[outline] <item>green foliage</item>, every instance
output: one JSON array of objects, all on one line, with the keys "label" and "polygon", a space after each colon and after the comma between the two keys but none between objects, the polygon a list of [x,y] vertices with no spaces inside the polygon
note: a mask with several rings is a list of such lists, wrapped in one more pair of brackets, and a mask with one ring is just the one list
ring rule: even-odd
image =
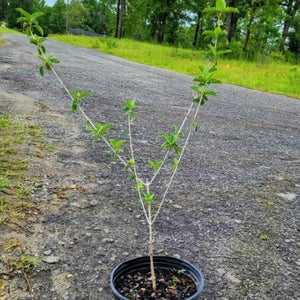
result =
[{"label": "green foliage", "polygon": [[133,168],[135,164],[135,162],[133,158],[132,158],[128,160],[126,165],[125,166],[125,170],[128,170]]},{"label": "green foliage", "polygon": [[73,98],[73,101],[71,103],[71,107],[72,111],[77,111],[78,109],[78,107],[82,106],[82,100],[87,97],[91,96],[91,93],[89,92],[79,92],[75,90],[71,90],[71,88],[69,91]]},{"label": "green foliage", "polygon": [[134,99],[130,100],[125,101],[124,108],[123,106],[123,111],[125,115],[129,115],[131,122],[135,119],[136,112],[135,114],[136,106],[136,100]]},{"label": "green foliage", "polygon": [[149,165],[152,169],[155,175],[155,172],[156,174],[158,170],[162,164],[162,161],[160,160],[155,161],[149,160],[148,163]]},{"label": "green foliage", "polygon": [[137,184],[137,190],[139,191],[143,191],[145,188],[144,184],[140,181],[138,181]]},{"label": "green foliage", "polygon": [[23,30],[25,31],[27,35],[31,35],[34,31],[35,30],[39,32],[42,36],[44,33],[44,32],[40,25],[38,23],[38,18],[39,18],[44,15],[43,14],[42,12],[36,12],[32,14],[29,14],[28,12],[21,8],[16,8],[16,11],[20,12],[22,15],[22,17],[19,17],[17,20],[18,23],[22,23]]},{"label": "green foliage", "polygon": [[44,48],[40,47],[38,50],[38,52],[37,57],[43,62],[43,66],[40,67],[40,75],[43,76],[44,76],[44,70],[46,67],[46,70],[51,71],[53,64],[58,63],[59,63],[59,60],[56,59],[53,54],[51,54],[45,55],[42,49]]},{"label": "green foliage", "polygon": [[28,270],[35,267],[38,266],[41,261],[41,258],[39,258],[29,255],[22,255],[19,260],[10,262],[10,266],[11,266],[16,270],[21,270],[25,272],[26,272],[30,271]]},{"label": "green foliage", "polygon": [[91,132],[92,132],[95,137],[100,139],[104,137],[104,136],[108,134],[108,130],[112,127],[112,123],[107,123],[103,125],[97,122],[94,123],[95,127],[95,129],[91,124],[87,123],[86,125],[86,129]]},{"label": "green foliage", "polygon": [[[113,150],[113,154],[115,155],[123,152],[123,148],[124,140],[118,140],[110,139],[110,144]],[[129,163],[130,164],[135,163],[132,161],[130,162]],[[127,162],[127,165],[125,166],[126,168],[128,164]]]},{"label": "green foliage", "polygon": [[176,171],[177,171],[179,163],[179,159],[178,158],[174,158],[173,163],[173,170]]},{"label": "green foliage", "polygon": [[155,195],[148,192],[146,193],[144,193],[143,196],[143,200],[147,203],[152,203],[154,200]]},{"label": "green foliage", "polygon": [[177,154],[180,154],[181,150],[181,148],[178,144],[178,142],[179,138],[183,138],[183,133],[182,133],[178,131],[178,127],[175,125],[173,125],[173,127],[174,133],[166,134],[168,133],[162,132],[161,131],[161,135],[165,140],[163,144],[160,146],[164,149],[175,150],[173,151]]}]

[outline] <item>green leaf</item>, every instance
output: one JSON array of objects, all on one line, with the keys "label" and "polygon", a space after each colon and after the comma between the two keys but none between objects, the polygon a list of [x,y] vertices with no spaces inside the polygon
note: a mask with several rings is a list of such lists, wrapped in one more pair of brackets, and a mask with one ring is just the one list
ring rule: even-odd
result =
[{"label": "green leaf", "polygon": [[203,13],[216,13],[217,11],[218,10],[214,7],[206,7],[203,11]]},{"label": "green leaf", "polygon": [[156,173],[162,164],[162,161],[161,160],[155,161],[149,160],[148,163],[153,170],[154,173]]},{"label": "green leaf", "polygon": [[165,139],[165,142],[160,146],[164,149],[167,149],[174,150],[176,154],[179,154],[181,151],[181,147],[179,147],[177,143],[179,138],[183,138],[183,134],[178,131],[178,128],[175,124],[173,127],[174,133],[168,134],[164,132],[161,132],[161,136]]},{"label": "green leaf", "polygon": [[111,139],[110,142],[110,144],[113,149],[114,154],[117,154],[123,152],[123,149],[122,149],[124,142],[124,140],[117,140]]},{"label": "green leaf", "polygon": [[39,72],[42,77],[44,77],[44,66],[42,66],[39,68]]},{"label": "green leaf", "polygon": [[199,128],[199,126],[198,122],[194,121],[192,125],[192,128],[194,128],[195,132],[198,132]]},{"label": "green leaf", "polygon": [[224,10],[226,7],[226,1],[224,0],[217,0],[216,3],[216,8],[220,11]]},{"label": "green leaf", "polygon": [[137,190],[140,191],[144,190],[145,188],[144,184],[142,182],[138,181],[137,184]]},{"label": "green leaf", "polygon": [[227,31],[222,29],[220,26],[218,26],[214,29],[214,33],[216,37],[224,36],[227,35]]},{"label": "green leaf", "polygon": [[136,100],[134,99],[129,100],[125,101],[123,109],[123,111],[125,115],[129,115],[131,121],[133,121],[135,118],[136,102]]},{"label": "green leaf", "polygon": [[126,170],[133,168],[135,164],[135,162],[133,158],[132,158],[130,159],[129,159],[125,167],[125,171]]},{"label": "green leaf", "polygon": [[30,20],[31,16],[30,14],[23,9],[21,8],[16,8],[16,11],[20,12],[27,20]]},{"label": "green leaf", "polygon": [[101,138],[108,133],[108,130],[112,127],[112,123],[107,123],[103,125],[99,123],[95,122],[95,129],[91,124],[87,123],[86,125],[86,129],[90,131],[94,134],[95,137],[100,138]]},{"label": "green leaf", "polygon": [[143,196],[145,202],[148,203],[152,203],[154,200],[154,196],[156,195],[149,193],[144,193]]},{"label": "green leaf", "polygon": [[232,7],[228,7],[223,11],[226,13],[239,13],[239,10],[236,8]]},{"label": "green leaf", "polygon": [[178,158],[174,158],[173,166],[173,170],[176,171],[177,171],[179,163],[179,159]]},{"label": "green leaf", "polygon": [[37,25],[34,25],[34,28],[42,35],[44,35],[44,32],[41,26]]},{"label": "green leaf", "polygon": [[229,48],[228,50],[223,50],[217,51],[217,56],[219,57],[225,54],[228,54],[232,52]]}]

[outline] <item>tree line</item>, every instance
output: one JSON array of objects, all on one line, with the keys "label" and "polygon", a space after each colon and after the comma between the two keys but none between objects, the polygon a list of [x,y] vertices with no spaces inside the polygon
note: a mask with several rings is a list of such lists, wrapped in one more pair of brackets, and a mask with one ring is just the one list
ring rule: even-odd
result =
[{"label": "tree line", "polygon": [[[18,14],[15,10],[16,7],[21,7],[29,12],[42,11],[44,15],[40,22],[45,30],[45,34],[56,33],[65,33],[71,28],[79,28],[99,34],[121,38],[125,37],[143,41],[155,41],[160,44],[165,43],[176,46],[204,49],[207,43],[203,34],[216,20],[212,17],[203,15],[203,8],[215,5],[215,0],[57,0],[53,7],[46,6],[44,0],[0,0],[0,21],[11,28],[18,28],[16,21]],[[227,0],[227,5],[238,9],[240,13],[228,14],[225,24],[228,36],[221,41],[224,47],[232,50],[228,57],[256,60],[271,56],[276,59],[295,60],[299,59],[300,53],[300,0]]]}]

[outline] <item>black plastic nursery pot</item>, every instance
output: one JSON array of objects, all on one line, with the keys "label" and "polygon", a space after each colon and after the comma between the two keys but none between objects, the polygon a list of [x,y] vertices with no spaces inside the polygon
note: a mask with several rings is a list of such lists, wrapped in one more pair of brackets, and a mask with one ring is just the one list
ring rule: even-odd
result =
[{"label": "black plastic nursery pot", "polygon": [[[199,299],[204,286],[204,282],[203,277],[201,272],[198,268],[186,261],[172,257],[164,256],[154,256],[154,264],[155,272],[162,270],[163,271],[180,270],[184,272],[184,274],[192,280],[196,287],[196,292],[192,295],[187,298],[180,299],[182,300],[195,300]],[[124,300],[130,300],[130,298],[127,298],[121,294],[119,292],[117,288],[121,279],[125,276],[129,274],[134,274],[143,271],[150,271],[150,260],[148,256],[145,256],[126,261],[120,264],[112,271],[110,278],[110,286],[115,299]]]}]

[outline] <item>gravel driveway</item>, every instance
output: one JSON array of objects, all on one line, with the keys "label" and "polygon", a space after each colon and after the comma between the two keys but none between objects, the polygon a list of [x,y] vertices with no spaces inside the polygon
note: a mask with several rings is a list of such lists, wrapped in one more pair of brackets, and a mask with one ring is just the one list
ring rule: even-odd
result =
[{"label": "gravel driveway", "polygon": [[[201,299],[300,300],[300,100],[224,84],[216,87],[219,95],[211,99],[199,115],[200,132],[194,134],[165,206],[156,225],[156,253],[179,256],[194,263],[202,269],[205,279],[205,288]],[[123,260],[147,254],[147,229],[132,186],[122,166],[111,160],[109,150],[102,144],[91,147],[91,138],[84,128],[84,122],[81,116],[70,111],[68,99],[51,73],[42,78],[38,74],[39,61],[32,55],[34,49],[22,35],[3,35],[7,45],[0,49],[0,112],[11,115],[16,119],[29,119],[39,125],[47,142],[56,146],[41,162],[32,162],[32,170],[42,179],[33,196],[40,201],[43,209],[39,224],[32,225],[33,234],[26,236],[27,250],[45,258],[30,278],[33,292],[24,294],[22,277],[11,279],[8,299],[27,299],[112,300],[107,279],[113,267]],[[114,125],[114,136],[119,137],[126,132],[126,121],[121,112],[124,99],[137,98],[139,109],[134,131],[137,161],[160,158],[161,150],[156,145],[160,142],[159,131],[168,131],[173,124],[179,124],[193,95],[190,89],[191,77],[127,61],[89,49],[79,48],[48,41],[47,47],[61,62],[56,69],[69,88],[92,92],[93,96],[84,103],[90,118],[100,122],[113,121]],[[141,172],[147,172],[147,167],[140,167]],[[163,176],[159,183],[166,182]]]}]

